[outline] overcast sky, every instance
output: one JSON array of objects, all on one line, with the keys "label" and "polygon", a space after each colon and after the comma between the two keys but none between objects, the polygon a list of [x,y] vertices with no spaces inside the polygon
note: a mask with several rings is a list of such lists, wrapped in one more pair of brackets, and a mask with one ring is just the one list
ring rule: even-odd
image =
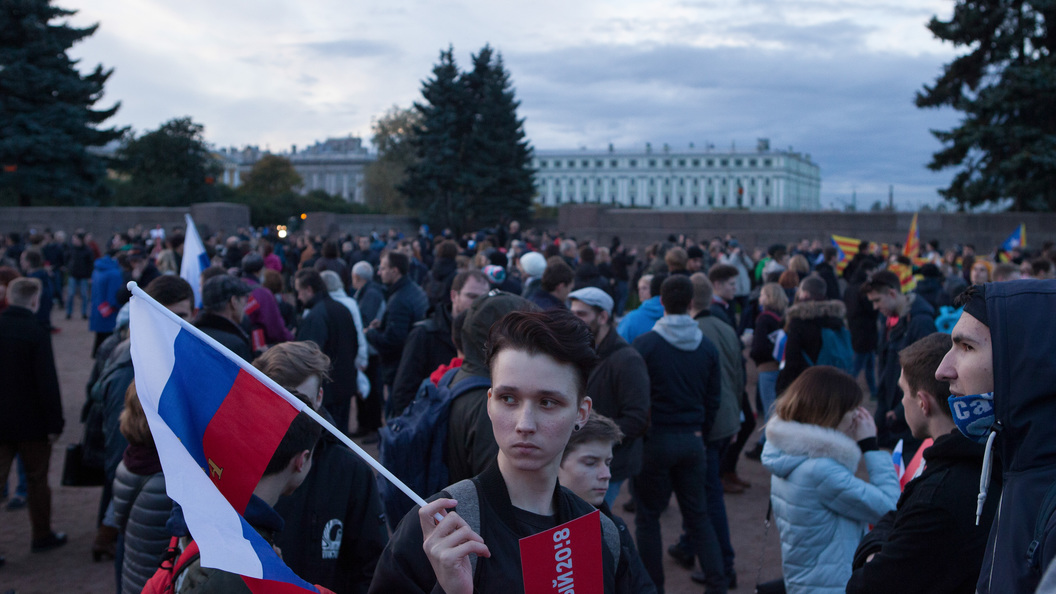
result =
[{"label": "overcast sky", "polygon": [[462,68],[486,42],[501,52],[516,88],[529,139],[539,149],[632,147],[704,145],[754,147],[757,138],[769,138],[772,146],[809,153],[822,170],[822,204],[847,202],[856,188],[860,210],[887,196],[890,184],[902,209],[939,201],[934,190],[947,184],[953,172],[932,173],[924,166],[939,145],[928,130],[956,125],[956,112],[916,109],[913,94],[936,77],[954,54],[952,47],[937,42],[925,26],[933,14],[946,19],[953,9],[950,0],[538,0],[534,2],[287,0],[55,0],[58,6],[81,11],[73,18],[74,25],[101,24],[96,34],[73,49],[86,71],[98,63],[115,70],[100,104],[123,103],[113,123],[147,131],[174,117],[188,115],[205,126],[207,140],[219,146],[257,145],[279,151],[350,133],[369,139],[371,120],[393,105],[408,106],[420,97],[421,81],[429,76],[440,50],[452,44]]}]

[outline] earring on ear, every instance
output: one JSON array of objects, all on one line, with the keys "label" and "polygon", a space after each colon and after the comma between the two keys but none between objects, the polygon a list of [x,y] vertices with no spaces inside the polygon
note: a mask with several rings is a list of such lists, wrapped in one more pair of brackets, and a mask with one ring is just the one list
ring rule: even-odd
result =
[{"label": "earring on ear", "polygon": [[578,431],[580,430],[580,426],[579,424],[575,424],[574,427],[574,431]]}]

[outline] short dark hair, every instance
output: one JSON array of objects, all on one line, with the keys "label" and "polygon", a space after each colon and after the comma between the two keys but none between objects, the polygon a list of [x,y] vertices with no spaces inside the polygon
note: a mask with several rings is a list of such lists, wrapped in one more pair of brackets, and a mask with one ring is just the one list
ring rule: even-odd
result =
[{"label": "short dark hair", "polygon": [[895,290],[896,292],[901,293],[901,281],[896,273],[886,270],[880,270],[873,274],[863,285],[860,292],[866,294],[875,292],[879,293],[889,289]]},{"label": "short dark hair", "polygon": [[227,274],[227,270],[220,266],[211,266],[203,270],[200,274],[200,279],[203,286],[209,279],[214,277],[223,275]]},{"label": "short dark hair", "polygon": [[681,247],[676,246],[669,249],[665,254],[664,259],[665,263],[668,267],[669,271],[685,270],[688,259],[688,253]]},{"label": "short dark hair", "polygon": [[315,295],[328,294],[327,286],[321,276],[320,272],[312,268],[306,268],[298,271],[295,276],[295,281],[304,287],[310,288]]},{"label": "short dark hair", "polygon": [[808,294],[811,300],[824,300],[827,295],[827,284],[822,277],[812,274],[801,280],[799,284],[799,291]]},{"label": "short dark hair", "polygon": [[579,262],[594,263],[595,261],[595,250],[587,244],[579,249]]},{"label": "short dark hair", "polygon": [[710,268],[708,275],[709,280],[714,284],[716,283],[723,282],[739,275],[738,269],[730,265],[722,264],[716,264]]},{"label": "short dark hair", "polygon": [[554,290],[561,284],[569,284],[573,282],[574,278],[574,273],[571,267],[559,256],[554,256],[547,260],[547,265],[541,278],[540,287],[543,291],[550,292]]},{"label": "short dark hair", "polygon": [[185,300],[190,300],[194,306],[194,296],[192,286],[184,279],[178,276],[172,275],[163,275],[156,278],[147,285],[144,290],[148,295],[163,306],[167,306],[175,304]]},{"label": "short dark hair", "polygon": [[322,426],[313,419],[305,411],[300,411],[292,421],[283,438],[277,447],[262,476],[267,476],[279,473],[287,466],[293,457],[306,450],[310,452],[314,450],[322,432]]},{"label": "short dark hair", "polygon": [[314,341],[289,341],[276,344],[252,362],[254,366],[281,386],[291,391],[312,376],[319,376],[321,383],[329,379],[330,359]]},{"label": "short dark hair", "polygon": [[899,352],[899,361],[907,383],[911,391],[923,390],[934,396],[939,405],[940,411],[947,417],[952,418],[948,400],[950,393],[948,382],[936,379],[935,374],[944,357],[950,350],[953,344],[950,335],[939,332],[935,332],[918,340]]},{"label": "short dark hair", "polygon": [[434,251],[436,258],[453,259],[458,255],[459,248],[456,242],[449,240],[445,240],[438,243]]},{"label": "short dark hair", "polygon": [[1040,257],[1031,261],[1032,274],[1036,276],[1040,274],[1047,273],[1051,271],[1054,265],[1052,261],[1044,257]]},{"label": "short dark hair", "polygon": [[653,274],[649,285],[650,297],[656,297],[661,295],[661,287],[663,283],[669,276],[667,272],[658,272]]},{"label": "short dark hair", "polygon": [[409,259],[406,255],[394,250],[386,252],[382,257],[387,258],[388,266],[398,270],[401,275],[406,275],[409,269]]},{"label": "short dark hair", "polygon": [[594,338],[588,326],[576,316],[567,310],[554,309],[541,312],[517,311],[510,312],[490,329],[485,355],[486,364],[491,371],[497,355],[507,349],[524,351],[530,354],[545,354],[560,363],[571,365],[577,373],[577,402],[581,402],[586,395],[587,380],[598,359],[594,346]]},{"label": "short dark hair", "polygon": [[321,257],[329,259],[336,259],[339,255],[339,248],[336,242],[337,241],[329,240],[322,245],[321,252]]},{"label": "short dark hair", "polygon": [[610,418],[591,410],[587,422],[571,435],[562,455],[561,461],[562,465],[569,455],[578,447],[583,444],[593,442],[607,442],[613,445],[619,444],[624,436],[618,425]]},{"label": "short dark hair", "polygon": [[836,247],[829,245],[831,246],[826,246],[823,250],[823,257],[825,261],[829,261],[829,260],[838,256],[839,252]]},{"label": "short dark hair", "polygon": [[661,301],[666,314],[678,315],[686,313],[693,299],[693,285],[688,276],[682,275],[672,275],[663,281],[661,288]]},{"label": "short dark hair", "polygon": [[473,278],[489,286],[489,282],[487,276],[479,270],[473,269],[460,272],[452,279],[451,289],[458,294],[468,281]]},{"label": "short dark hair", "polygon": [[34,270],[43,266],[43,256],[40,250],[36,248],[31,248],[24,250],[23,255],[28,266]]}]

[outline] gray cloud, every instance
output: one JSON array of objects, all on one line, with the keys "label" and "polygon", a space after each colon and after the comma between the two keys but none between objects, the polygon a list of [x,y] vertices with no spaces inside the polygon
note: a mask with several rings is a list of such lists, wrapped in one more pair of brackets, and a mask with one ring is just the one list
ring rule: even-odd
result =
[{"label": "gray cloud", "polygon": [[390,43],[361,39],[340,39],[328,41],[303,43],[298,45],[302,48],[317,55],[327,57],[354,58],[397,57],[402,53],[396,45]]}]

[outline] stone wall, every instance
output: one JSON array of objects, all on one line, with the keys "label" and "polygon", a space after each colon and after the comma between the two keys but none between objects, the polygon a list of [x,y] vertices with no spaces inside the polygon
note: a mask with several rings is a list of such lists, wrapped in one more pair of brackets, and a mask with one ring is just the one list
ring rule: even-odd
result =
[{"label": "stone wall", "polygon": [[184,215],[190,212],[202,236],[207,236],[216,232],[233,233],[239,227],[248,227],[250,223],[250,211],[248,206],[228,203],[200,203],[185,207],[0,207],[0,232],[6,233],[11,232],[27,233],[32,230],[41,231],[45,229],[63,230],[69,233],[81,228],[99,238],[105,238],[116,232],[124,232],[138,224],[151,229],[159,223],[168,231],[176,227],[183,228],[185,224]]},{"label": "stone wall", "polygon": [[[680,212],[609,208],[592,205],[567,205],[560,208],[558,227],[580,239],[596,240],[605,246],[617,235],[625,245],[644,246],[673,234],[684,234],[699,239],[732,234],[744,245],[764,247],[775,242],[791,243],[803,238],[827,240],[833,234],[888,243],[904,243],[913,217],[912,212],[880,213],[802,212],[765,213],[732,211]],[[1026,225],[1028,247],[1040,248],[1044,241],[1056,241],[1056,213],[1008,213],[986,214],[946,213],[920,213],[918,221],[921,242],[938,239],[942,248],[959,243],[973,243],[979,251],[986,252],[1003,242],[1022,222]]]},{"label": "stone wall", "polygon": [[[387,232],[390,228],[394,228],[408,236],[413,237],[417,234],[420,223],[416,217],[408,216],[383,215],[339,214],[320,212],[309,213],[302,227],[314,234],[330,237],[334,237],[347,234],[357,235],[364,235],[376,230],[379,234]],[[559,221],[555,219],[536,219],[526,224],[522,223],[522,228],[556,229]],[[439,228],[430,230],[435,234],[441,231]]]}]

